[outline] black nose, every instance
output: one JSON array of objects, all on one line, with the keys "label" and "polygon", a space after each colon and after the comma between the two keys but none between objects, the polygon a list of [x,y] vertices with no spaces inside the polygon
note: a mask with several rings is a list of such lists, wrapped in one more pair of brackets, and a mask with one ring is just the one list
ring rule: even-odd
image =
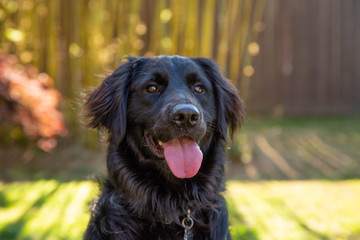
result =
[{"label": "black nose", "polygon": [[178,104],[173,108],[171,116],[171,120],[179,126],[184,127],[192,127],[200,123],[201,118],[199,110],[193,105],[191,104]]}]

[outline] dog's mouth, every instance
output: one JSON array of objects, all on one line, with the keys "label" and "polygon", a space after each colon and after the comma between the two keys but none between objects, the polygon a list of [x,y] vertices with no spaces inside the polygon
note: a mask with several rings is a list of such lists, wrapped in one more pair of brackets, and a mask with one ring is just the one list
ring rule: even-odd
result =
[{"label": "dog's mouth", "polygon": [[165,142],[158,140],[153,137],[145,137],[149,148],[158,158],[165,158],[165,159],[169,168],[174,175],[179,178],[190,178],[196,175],[200,168],[203,156],[201,149],[196,141],[186,136],[177,137]]}]

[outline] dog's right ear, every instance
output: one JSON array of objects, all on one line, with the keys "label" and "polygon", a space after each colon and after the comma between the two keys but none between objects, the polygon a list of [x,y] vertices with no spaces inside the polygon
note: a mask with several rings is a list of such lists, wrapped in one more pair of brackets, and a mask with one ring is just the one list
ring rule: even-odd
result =
[{"label": "dog's right ear", "polygon": [[111,139],[118,143],[124,138],[126,130],[126,120],[127,102],[130,86],[132,81],[135,58],[128,58],[128,62],[124,63],[102,82],[102,84],[94,91],[90,95],[84,107],[85,118],[89,118],[88,127],[97,128],[105,127],[109,132]]}]

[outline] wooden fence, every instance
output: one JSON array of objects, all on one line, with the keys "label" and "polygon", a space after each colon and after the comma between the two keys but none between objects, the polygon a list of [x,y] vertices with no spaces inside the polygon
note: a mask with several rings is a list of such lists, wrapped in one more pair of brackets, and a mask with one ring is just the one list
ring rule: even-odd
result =
[{"label": "wooden fence", "polygon": [[259,34],[258,39],[260,51],[253,61],[255,72],[250,81],[249,92],[247,99],[248,111],[262,113],[297,115],[310,114],[345,114],[360,113],[360,0],[355,0],[272,0],[267,2],[264,14],[264,22],[265,30]]}]

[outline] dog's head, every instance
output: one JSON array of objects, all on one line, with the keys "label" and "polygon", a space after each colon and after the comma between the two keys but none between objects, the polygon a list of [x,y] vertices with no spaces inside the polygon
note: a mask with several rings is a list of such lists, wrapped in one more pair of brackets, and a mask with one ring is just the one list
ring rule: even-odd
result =
[{"label": "dog's head", "polygon": [[[188,178],[194,176],[200,168],[204,149],[208,147],[212,138],[217,137],[222,140],[226,139],[228,126],[231,134],[239,127],[244,114],[241,102],[234,87],[220,74],[216,65],[213,61],[202,58],[190,58],[175,56],[161,56],[159,57],[150,57],[128,58],[128,62],[122,65],[97,88],[90,96],[85,106],[87,115],[90,119],[89,127],[105,127],[110,135],[110,140],[117,144],[127,139],[132,141],[146,159],[151,159],[155,162],[166,162],[168,167],[177,178]],[[157,165],[166,167],[166,163]]]}]

